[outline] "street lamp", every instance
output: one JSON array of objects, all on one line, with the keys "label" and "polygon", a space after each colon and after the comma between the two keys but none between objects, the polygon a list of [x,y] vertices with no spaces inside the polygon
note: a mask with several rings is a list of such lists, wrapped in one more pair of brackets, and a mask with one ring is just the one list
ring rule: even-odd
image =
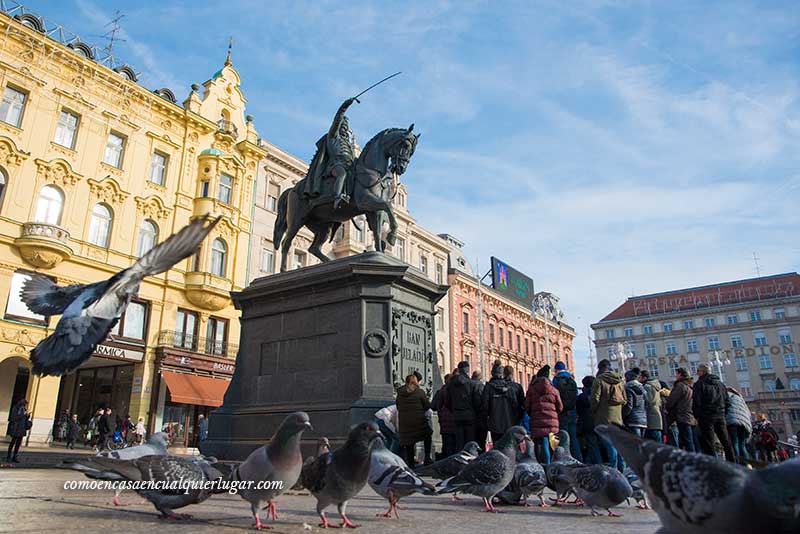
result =
[{"label": "street lamp", "polygon": [[535,293],[532,304],[532,315],[539,314],[544,318],[546,350],[545,359],[546,363],[550,361],[550,346],[548,330],[548,320],[559,323],[560,324],[564,318],[564,314],[559,305],[559,298],[555,295],[549,292],[541,292]]},{"label": "street lamp", "polygon": [[723,379],[723,365],[727,366],[731,365],[731,361],[726,354],[723,360],[721,357],[723,354],[719,350],[715,350],[710,354],[714,357],[710,361],[711,364],[717,366],[718,376]]},{"label": "street lamp", "polygon": [[624,371],[625,367],[625,361],[636,359],[635,353],[631,349],[629,342],[625,341],[626,342],[617,342],[613,347],[609,358],[613,361],[619,360],[621,369]]}]

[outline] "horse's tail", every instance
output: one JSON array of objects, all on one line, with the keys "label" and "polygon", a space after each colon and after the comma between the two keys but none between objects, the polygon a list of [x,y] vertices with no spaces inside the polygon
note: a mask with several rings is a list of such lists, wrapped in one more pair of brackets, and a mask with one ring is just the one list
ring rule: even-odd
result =
[{"label": "horse's tail", "polygon": [[274,228],[273,241],[275,249],[279,249],[281,245],[281,242],[288,226],[288,222],[287,218],[288,212],[287,208],[289,195],[291,194],[292,190],[291,188],[282,193],[278,201],[276,222]]}]

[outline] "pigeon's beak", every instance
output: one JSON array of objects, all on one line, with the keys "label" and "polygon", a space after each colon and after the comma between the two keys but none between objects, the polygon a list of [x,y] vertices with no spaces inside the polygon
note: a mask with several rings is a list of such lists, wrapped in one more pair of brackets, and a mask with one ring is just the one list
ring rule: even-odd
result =
[{"label": "pigeon's beak", "polygon": [[376,436],[381,438],[385,440],[385,438],[384,434],[380,433],[382,432],[378,430],[375,434]]},{"label": "pigeon's beak", "polygon": [[305,421],[307,422],[304,422],[304,426],[306,430],[310,430],[313,431],[313,427],[309,421]]}]

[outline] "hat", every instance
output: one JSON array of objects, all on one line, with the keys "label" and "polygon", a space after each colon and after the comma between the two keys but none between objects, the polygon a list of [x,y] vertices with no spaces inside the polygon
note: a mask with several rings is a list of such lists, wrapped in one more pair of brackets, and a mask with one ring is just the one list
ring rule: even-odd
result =
[{"label": "hat", "polygon": [[416,377],[419,382],[421,382],[423,381],[423,377],[419,371],[418,370],[414,370],[412,374]]},{"label": "hat", "polygon": [[560,361],[555,364],[555,370],[557,371],[561,371],[566,370],[566,366],[564,362]]},{"label": "hat", "polygon": [[549,378],[550,372],[550,366],[546,364],[536,373],[537,378],[538,377],[542,377]]},{"label": "hat", "polygon": [[494,362],[496,363],[492,366],[491,373],[492,378],[502,378],[503,376],[503,371],[504,369],[501,363],[500,365],[499,362]]}]

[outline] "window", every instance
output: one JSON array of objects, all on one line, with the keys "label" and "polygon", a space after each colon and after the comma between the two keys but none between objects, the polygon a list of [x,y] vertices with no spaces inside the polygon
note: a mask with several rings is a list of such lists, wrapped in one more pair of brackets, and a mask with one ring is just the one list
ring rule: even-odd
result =
[{"label": "window", "polygon": [[293,269],[299,269],[305,266],[306,262],[306,254],[298,251],[293,252]]},{"label": "window", "polygon": [[220,174],[218,187],[217,198],[220,201],[227,204],[231,204],[233,182],[233,178],[231,176],[224,174]]},{"label": "window", "polygon": [[796,354],[792,353],[786,353],[788,354],[784,354],[784,364],[786,368],[792,368],[797,367],[797,359]]},{"label": "window", "polygon": [[754,345],[757,346],[767,346],[768,343],[766,335],[762,332],[757,332],[753,334],[754,338]]},{"label": "window", "polygon": [[397,254],[398,258],[404,261],[406,256],[405,251],[405,240],[402,238],[397,238],[396,242],[396,246]]},{"label": "window", "polygon": [[672,358],[669,362],[670,376],[672,377],[676,376],[677,369],[679,368],[679,363],[677,362],[673,359]]},{"label": "window", "polygon": [[464,310],[462,313],[462,332],[466,334],[470,333],[469,332],[469,321],[470,317],[468,311]]},{"label": "window", "polygon": [[783,329],[778,332],[779,338],[779,344],[791,344],[793,341],[790,329]]},{"label": "window", "polygon": [[643,334],[648,335],[654,334],[653,333],[653,326],[651,325],[647,325],[643,326]]},{"label": "window", "polygon": [[615,352],[614,353],[614,348],[609,347],[607,350],[607,356],[610,360],[611,359]]},{"label": "window", "polygon": [[524,349],[526,357],[528,354],[529,356],[529,339],[527,338],[526,337],[524,341],[525,343],[525,349]]},{"label": "window", "polygon": [[748,398],[753,397],[752,392],[751,385],[749,381],[740,381],[739,386],[740,384],[740,390],[742,394],[743,397]]},{"label": "window", "polygon": [[125,142],[125,138],[118,134],[112,132],[109,135],[105,149],[103,160],[103,162],[114,167],[121,168]]},{"label": "window", "polygon": [[675,342],[666,342],[665,345],[666,353],[670,355],[673,355],[678,353],[677,351],[677,347]]},{"label": "window", "polygon": [[698,364],[700,362],[694,361],[690,361],[690,371],[691,375],[695,375],[697,374],[697,370]]},{"label": "window", "polygon": [[3,197],[4,199],[4,193],[7,186],[7,176],[4,170],[0,169],[0,207],[2,207]]},{"label": "window", "polygon": [[668,333],[673,331],[673,324],[671,323],[664,323],[662,326],[663,332]]},{"label": "window", "polygon": [[152,156],[150,169],[149,182],[162,186],[164,185],[166,173],[168,158],[166,155],[155,151]]},{"label": "window", "polygon": [[199,272],[201,263],[200,258],[200,254],[201,250],[199,248],[192,256],[190,260],[191,268],[191,272]]},{"label": "window", "polygon": [[768,355],[760,355],[758,356],[759,362],[759,368],[763,370],[768,369],[772,369],[772,364],[771,357]]},{"label": "window", "polygon": [[220,277],[225,277],[227,247],[224,241],[218,238],[212,242],[211,253],[211,274]]},{"label": "window", "polygon": [[274,273],[274,262],[275,256],[274,251],[268,248],[261,248],[260,265],[260,271],[267,273]]},{"label": "window", "polygon": [[128,305],[116,328],[116,332],[122,332],[121,336],[130,339],[140,340],[145,340],[145,328],[147,313],[147,305],[141,302],[131,301]]},{"label": "window", "polygon": [[652,378],[655,378],[659,376],[659,369],[657,363],[649,363],[648,367]]},{"label": "window", "polygon": [[776,384],[775,380],[767,379],[766,378],[763,382],[764,390],[766,392],[774,392],[776,389]]},{"label": "window", "polygon": [[192,311],[178,309],[177,314],[175,336],[173,342],[173,346],[192,350],[196,350],[197,346],[197,342],[196,338],[197,334],[197,314]]},{"label": "window", "polygon": [[445,326],[444,319],[444,309],[440,307],[437,307],[436,312],[436,318],[437,330],[441,331],[444,330]]},{"label": "window", "polygon": [[633,332],[633,328],[625,328],[624,331],[624,337],[631,337],[634,335]]},{"label": "window", "polygon": [[226,355],[227,320],[211,317],[207,321],[206,338],[206,353],[217,355]]},{"label": "window", "polygon": [[354,233],[354,238],[357,242],[361,243],[365,243],[365,236],[364,225],[365,223],[363,218],[359,219],[358,226],[355,221],[353,221]]},{"label": "window", "polygon": [[47,185],[41,189],[37,203],[35,222],[57,225],[60,223],[60,219],[63,207],[64,197],[60,190],[54,186]]},{"label": "window", "polygon": [[655,343],[646,343],[645,346],[645,351],[647,356],[650,357],[655,357],[656,355],[656,347]]},{"label": "window", "polygon": [[420,254],[420,269],[423,273],[427,275],[428,273],[428,258],[424,255]]},{"label": "window", "polygon": [[23,112],[27,95],[19,90],[7,86],[4,91],[2,101],[0,104],[0,120],[6,123],[16,127],[20,126]]},{"label": "window", "polygon": [[730,338],[731,346],[734,348],[742,348],[744,347],[742,339],[743,338],[739,335],[731,335]]},{"label": "window", "polygon": [[99,247],[108,247],[112,221],[112,215],[110,209],[104,204],[96,204],[93,208],[91,217],[88,240],[90,243]]},{"label": "window", "polygon": [[774,319],[785,319],[785,310],[782,308],[777,309],[773,310],[773,315]]},{"label": "window", "polygon": [[[789,389],[793,391],[800,391],[800,378],[791,378],[789,385]],[[792,419],[796,421],[800,420],[800,410],[792,410]]]},{"label": "window", "polygon": [[491,344],[495,344],[495,328],[494,324],[489,324],[489,340]]},{"label": "window", "polygon": [[75,145],[75,141],[80,117],[67,111],[61,110],[53,142],[57,144],[68,148],[73,149]]},{"label": "window", "polygon": [[513,350],[513,335],[511,330],[508,330],[508,346],[509,350]]},{"label": "window", "polygon": [[727,324],[731,325],[733,324],[737,324],[738,322],[738,316],[736,315],[728,315],[726,319],[727,320]]},{"label": "window", "polygon": [[266,208],[271,211],[276,212],[280,195],[280,189],[278,185],[274,183],[270,182],[268,185],[267,199]]},{"label": "window", "polygon": [[20,294],[24,282],[32,277],[23,271],[18,271],[13,274],[11,282],[6,306],[5,317],[10,318],[25,319],[44,324],[46,320],[44,316],[33,313],[21,299]]},{"label": "window", "polygon": [[736,358],[735,356],[735,362],[736,370],[739,371],[747,371],[748,368],[747,365],[745,357],[741,356],[737,356]]},{"label": "window", "polygon": [[158,229],[155,223],[152,220],[144,219],[141,224],[138,237],[136,253],[138,257],[142,257],[150,250],[154,247],[157,242],[158,236]]},{"label": "window", "polygon": [[720,348],[719,338],[717,337],[710,337],[707,339],[708,343],[708,349],[711,350],[719,350]]},{"label": "window", "polygon": [[612,339],[615,337],[615,333],[614,329],[609,329],[605,330],[605,335],[606,339]]},{"label": "window", "polygon": [[750,312],[750,320],[753,321],[760,321],[761,319],[761,312],[758,310],[754,310]]},{"label": "window", "polygon": [[437,284],[442,284],[443,282],[443,266],[442,264],[437,262],[436,265],[436,280]]},{"label": "window", "polygon": [[715,327],[716,322],[714,317],[709,317],[704,319],[704,323],[707,328]]},{"label": "window", "polygon": [[697,353],[698,351],[698,344],[696,340],[688,340],[687,343],[687,353]]},{"label": "window", "polygon": [[693,320],[685,320],[683,323],[683,328],[689,330],[687,329],[692,329],[694,328],[694,324]]},{"label": "window", "polygon": [[517,345],[517,351],[520,352],[522,351],[521,340],[521,336],[517,335],[516,337]]},{"label": "window", "polygon": [[202,181],[201,184],[201,195],[199,195],[203,198],[208,198],[210,193],[210,182],[208,181]]}]

